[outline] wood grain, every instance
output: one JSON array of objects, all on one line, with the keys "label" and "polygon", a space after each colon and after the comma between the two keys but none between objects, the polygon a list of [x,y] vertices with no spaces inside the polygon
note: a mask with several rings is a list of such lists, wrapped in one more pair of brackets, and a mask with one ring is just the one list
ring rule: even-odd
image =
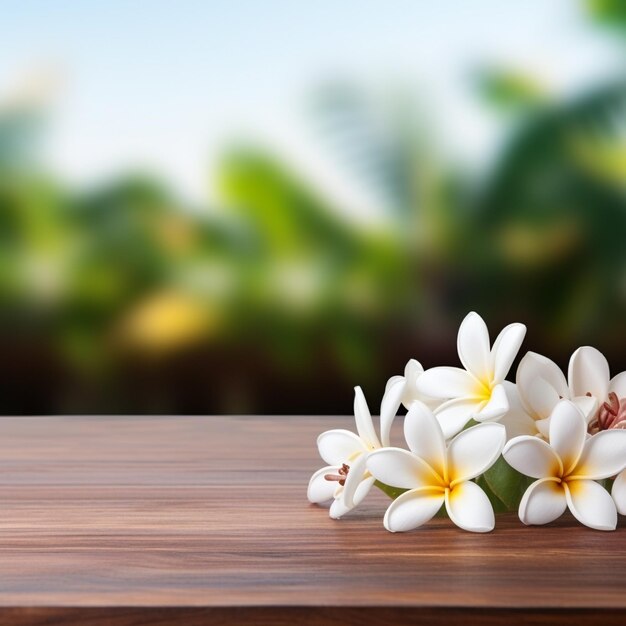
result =
[{"label": "wood grain", "polygon": [[326,509],[308,504],[305,495],[309,475],[321,465],[314,442],[318,433],[332,427],[353,427],[349,418],[303,417],[49,417],[0,419],[0,624],[192,624],[380,624],[521,623],[624,624],[626,619],[626,526],[622,518],[617,532],[604,533],[581,527],[570,515],[544,528],[525,528],[513,514],[498,517],[495,532],[485,535],[465,533],[443,518],[413,532],[391,535],[381,525],[388,499],[378,492],[350,516],[338,521],[329,520]]}]

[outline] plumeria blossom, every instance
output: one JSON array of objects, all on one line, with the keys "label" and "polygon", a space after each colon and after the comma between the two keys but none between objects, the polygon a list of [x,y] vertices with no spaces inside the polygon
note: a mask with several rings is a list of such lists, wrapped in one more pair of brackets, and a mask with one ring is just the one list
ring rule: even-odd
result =
[{"label": "plumeria blossom", "polygon": [[336,429],[327,431],[318,436],[317,443],[320,456],[328,465],[314,473],[309,482],[307,496],[311,503],[320,503],[334,499],[329,512],[330,517],[339,518],[347,513],[360,503],[370,490],[375,480],[366,469],[366,461],[370,452],[381,447],[373,425],[371,415],[361,388],[355,386],[354,413],[358,435],[345,429]]},{"label": "plumeria blossom", "polygon": [[417,388],[417,381],[424,371],[422,366],[416,359],[412,359],[405,365],[404,376],[397,375],[388,380],[381,404],[380,412],[381,434],[381,439],[383,446],[389,446],[389,441],[391,426],[401,404],[408,410],[414,401],[420,401],[433,409],[442,401],[421,394]]},{"label": "plumeria blossom", "polygon": [[[581,393],[580,382],[581,369],[585,370],[591,388],[596,389],[596,372],[589,375],[590,361],[586,356],[586,348],[581,348],[574,353],[570,360],[570,380],[569,384],[560,368],[549,358],[533,352],[528,352],[519,363],[516,378],[517,387],[521,403],[531,419],[528,423],[528,434],[538,434],[547,440],[549,428],[549,417],[556,404],[562,399],[572,400],[581,410],[588,421],[592,419],[598,406],[598,400],[587,390]],[[608,364],[607,367],[607,387],[608,385]],[[573,384],[576,378],[578,384]]]},{"label": "plumeria blossom", "polygon": [[[580,347],[573,355],[569,365],[568,378],[572,391],[592,397],[597,401],[598,408],[589,421],[588,431],[593,434],[609,430],[622,429],[626,428],[626,372],[622,372],[611,378],[608,361],[601,352],[590,346]],[[619,513],[626,514],[626,469],[615,479],[612,490],[612,495]]]},{"label": "plumeria blossom", "polygon": [[626,372],[622,372],[611,379],[608,361],[600,351],[590,346],[585,346],[578,349],[572,356],[569,363],[568,378],[570,389],[573,395],[590,397],[597,401],[598,411],[590,417],[589,430],[593,433],[609,429],[624,427],[626,418]]},{"label": "plumeria blossom", "polygon": [[374,477],[385,484],[408,490],[393,501],[387,510],[384,519],[384,525],[387,530],[394,532],[411,530],[420,526],[430,520],[444,504],[451,520],[460,528],[475,532],[490,532],[494,527],[494,512],[487,495],[472,479],[486,471],[499,457],[506,438],[505,428],[500,424],[479,424],[460,433],[447,446],[440,424],[430,409],[420,401],[413,401],[404,422],[404,433],[410,451],[398,448],[385,448],[371,452],[367,459],[367,468]]},{"label": "plumeria blossom", "polygon": [[[473,480],[493,466],[501,454],[515,470],[535,479],[519,502],[519,517],[524,524],[546,524],[556,519],[568,508],[581,523],[595,529],[614,530],[618,513],[626,515],[626,371],[611,378],[606,358],[597,349],[587,346],[578,349],[571,357],[566,377],[556,364],[544,356],[529,351],[519,364],[515,384],[505,379],[527,331],[522,324],[511,324],[503,329],[491,346],[486,324],[478,314],[470,313],[461,323],[456,345],[463,368],[438,367],[425,371],[417,360],[408,361],[403,376],[394,376],[388,381],[381,404],[380,440],[361,389],[356,386],[354,405],[357,434],[341,428],[324,432],[318,438],[319,453],[327,465],[313,474],[308,485],[308,499],[315,503],[330,501],[330,517],[340,518],[360,503],[374,484],[392,497],[402,492],[387,509],[383,525],[392,532],[414,529],[428,521],[444,506],[453,523],[468,531],[487,532],[493,529],[495,518],[489,498],[495,497],[509,504],[520,483],[502,463],[490,470],[483,489]],[[408,410],[404,423],[404,434],[409,450],[390,447],[390,430],[401,404]],[[599,481],[615,477],[610,494]],[[480,423],[466,429],[471,418]]]},{"label": "plumeria blossom", "polygon": [[465,369],[453,367],[435,367],[424,372],[418,379],[416,385],[420,393],[443,400],[451,398],[440,406],[435,413],[447,439],[461,430],[471,418],[479,422],[497,420],[503,417],[509,410],[510,404],[503,382],[518,352],[525,335],[526,327],[518,323],[511,324],[503,329],[491,348],[488,330],[484,321],[477,313],[472,312],[465,317],[459,329],[457,343],[459,357]]},{"label": "plumeria blossom", "polygon": [[587,437],[587,422],[581,410],[570,400],[560,400],[549,417],[549,442],[533,436],[520,436],[508,442],[503,451],[504,458],[512,467],[523,474],[538,479],[526,490],[519,507],[519,518],[525,525],[545,524],[555,520],[568,508],[581,523],[597,530],[614,530],[617,522],[617,511],[613,500],[604,487],[595,481],[613,476],[626,467],[626,430],[607,430],[591,437]]}]

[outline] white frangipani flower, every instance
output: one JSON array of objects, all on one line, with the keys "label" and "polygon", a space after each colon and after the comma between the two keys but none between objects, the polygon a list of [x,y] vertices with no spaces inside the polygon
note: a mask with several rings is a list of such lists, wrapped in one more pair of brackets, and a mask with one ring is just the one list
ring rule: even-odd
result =
[{"label": "white frangipani flower", "polygon": [[549,426],[549,443],[533,436],[520,436],[508,442],[503,451],[504,458],[512,467],[523,474],[538,479],[526,490],[519,507],[519,518],[525,525],[547,524],[561,516],[567,507],[582,524],[598,530],[614,530],[617,522],[616,507],[609,493],[596,481],[613,476],[626,467],[626,430],[606,431],[587,438],[587,423],[581,410],[570,400],[561,400],[551,412]]},{"label": "white frangipani flower", "polygon": [[390,429],[401,403],[408,409],[414,401],[421,401],[433,410],[441,401],[424,395],[419,392],[416,384],[419,377],[424,371],[422,366],[416,359],[412,359],[405,365],[404,376],[397,375],[388,380],[381,404],[380,413],[381,443],[385,446],[389,446]]},{"label": "white frangipani flower", "polygon": [[[592,433],[600,433],[604,431],[626,428],[626,372],[622,372],[611,378],[608,361],[600,351],[590,346],[585,346],[580,348],[573,354],[569,364],[568,376],[570,388],[573,393],[584,394],[593,398],[597,401],[597,410],[590,416],[588,430]],[[626,514],[626,468],[615,480],[611,492],[619,513]]]},{"label": "white frangipani flower", "polygon": [[584,346],[575,351],[569,362],[568,377],[569,387],[573,396],[587,396],[596,400],[598,411],[592,415],[589,425],[591,433],[618,427],[616,419],[622,411],[626,410],[626,372],[622,372],[611,379],[608,361],[600,351],[590,346]]},{"label": "white frangipani flower", "polygon": [[438,511],[444,503],[450,519],[460,528],[475,532],[489,532],[494,528],[495,520],[492,506],[484,491],[471,480],[488,469],[499,457],[506,438],[505,429],[501,424],[481,424],[468,429],[458,435],[447,445],[439,423],[429,408],[419,401],[414,401],[410,408],[404,422],[404,433],[410,451],[397,448],[384,448],[370,453],[367,460],[367,468],[374,477],[385,484],[409,490],[394,500],[387,510],[384,519],[384,527],[391,532],[407,531],[418,527],[430,520]]},{"label": "white frangipani flower", "polygon": [[435,413],[447,439],[459,432],[471,418],[480,422],[500,419],[509,411],[509,402],[503,382],[518,352],[526,332],[526,326],[518,323],[511,324],[502,330],[491,348],[488,330],[482,318],[477,313],[473,312],[466,316],[459,328],[457,346],[459,357],[465,369],[453,367],[435,367],[424,372],[418,379],[416,385],[420,393],[436,398],[443,399],[452,398],[440,406]]},{"label": "white frangipani flower", "polygon": [[[533,352],[529,352],[521,359],[516,376],[517,388],[522,405],[533,421],[529,426],[529,434],[538,434],[547,440],[549,429],[549,417],[556,404],[562,399],[572,400],[581,410],[588,421],[592,418],[597,407],[597,399],[584,393],[579,394],[568,384],[562,371],[553,361],[546,357]],[[578,351],[570,358],[570,370],[572,364],[577,358]]]},{"label": "white frangipani flower", "polygon": [[366,469],[366,460],[370,452],[381,447],[373,425],[371,415],[361,388],[355,386],[354,413],[358,435],[344,429],[329,430],[318,436],[317,443],[320,455],[328,465],[315,472],[308,483],[307,497],[311,503],[321,503],[334,498],[328,515],[333,518],[339,518],[347,513],[360,503],[376,481]]}]

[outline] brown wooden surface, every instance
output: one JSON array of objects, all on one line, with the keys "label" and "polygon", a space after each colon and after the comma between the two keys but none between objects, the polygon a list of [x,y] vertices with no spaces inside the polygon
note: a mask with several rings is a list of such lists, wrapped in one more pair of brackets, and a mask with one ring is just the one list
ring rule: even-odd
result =
[{"label": "brown wooden surface", "polygon": [[308,504],[305,495],[309,475],[321,465],[314,442],[318,433],[332,427],[353,427],[350,418],[278,417],[50,417],[42,418],[0,418],[0,624],[199,624],[252,623],[256,624],[515,623],[626,624],[626,525],[623,518],[614,534],[585,529],[568,516],[547,527],[526,528],[512,515],[498,517],[495,532],[480,536],[462,531],[443,518],[410,533],[390,534],[381,527],[387,499],[377,492],[349,517],[339,521],[330,520],[325,509]]}]

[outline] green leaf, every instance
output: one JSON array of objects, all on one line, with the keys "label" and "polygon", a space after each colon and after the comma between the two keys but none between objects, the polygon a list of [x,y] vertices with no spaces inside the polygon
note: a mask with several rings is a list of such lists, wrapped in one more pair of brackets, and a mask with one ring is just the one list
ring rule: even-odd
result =
[{"label": "green leaf", "polygon": [[482,486],[486,485],[490,491],[504,506],[505,510],[512,511],[517,509],[524,493],[532,480],[518,472],[505,462],[504,457],[500,456],[496,463],[481,476],[482,482],[477,482]]},{"label": "green leaf", "polygon": [[387,485],[377,480],[376,480],[374,484],[377,487],[392,499],[395,499],[407,491],[407,489],[398,488]]}]

